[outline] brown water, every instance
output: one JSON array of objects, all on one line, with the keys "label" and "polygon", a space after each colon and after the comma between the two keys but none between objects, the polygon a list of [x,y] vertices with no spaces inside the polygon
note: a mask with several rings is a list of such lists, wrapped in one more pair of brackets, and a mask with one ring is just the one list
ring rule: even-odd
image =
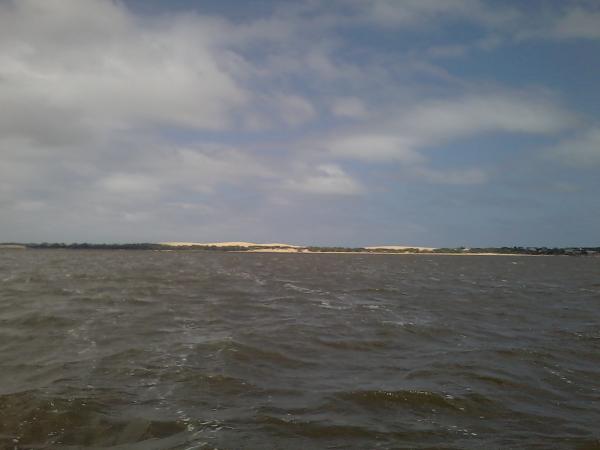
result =
[{"label": "brown water", "polygon": [[600,449],[600,258],[536,257],[251,254],[133,251],[5,251],[0,252],[0,448],[13,449],[386,449],[390,448],[499,449]]}]

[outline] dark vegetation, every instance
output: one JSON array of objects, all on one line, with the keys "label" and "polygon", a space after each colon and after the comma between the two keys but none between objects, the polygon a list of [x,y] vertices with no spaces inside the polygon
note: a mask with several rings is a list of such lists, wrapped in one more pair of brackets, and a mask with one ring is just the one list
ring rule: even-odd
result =
[{"label": "dark vegetation", "polygon": [[364,248],[336,247],[322,247],[310,246],[305,248],[310,252],[368,252],[369,250]]},{"label": "dark vegetation", "polygon": [[520,247],[514,246],[512,247],[500,247],[478,248],[439,248],[432,251],[434,253],[462,253],[477,254],[486,253],[528,255],[577,255],[600,254],[600,247],[570,247],[566,248],[530,247]]}]

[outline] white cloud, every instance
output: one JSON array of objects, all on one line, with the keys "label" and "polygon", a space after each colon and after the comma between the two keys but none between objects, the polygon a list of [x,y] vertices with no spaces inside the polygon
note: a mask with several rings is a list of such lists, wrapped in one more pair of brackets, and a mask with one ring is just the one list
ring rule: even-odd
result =
[{"label": "white cloud", "polygon": [[297,178],[286,181],[285,187],[291,190],[313,194],[344,195],[355,195],[364,192],[363,186],[357,181],[350,176],[340,167],[334,164],[322,164],[313,169],[306,170],[308,173]]},{"label": "white cloud", "polygon": [[435,45],[428,48],[424,51],[425,56],[435,59],[458,58],[465,57],[475,51],[490,51],[495,49],[505,43],[507,39],[499,34],[495,34],[487,34],[480,38],[468,43]]},{"label": "white cloud", "polygon": [[331,110],[333,114],[341,117],[345,117],[357,119],[366,117],[369,114],[365,106],[361,100],[355,97],[343,97],[335,100],[332,105]]},{"label": "white cloud", "polygon": [[177,151],[175,157],[168,155],[156,168],[157,172],[165,171],[171,183],[200,191],[210,190],[215,186],[221,184],[242,185],[250,180],[263,179],[270,179],[276,177],[275,173],[272,169],[255,157],[247,153],[234,149],[223,149],[218,147],[210,151],[205,151],[187,148]]},{"label": "white cloud", "polygon": [[251,182],[254,187],[262,180],[279,179],[273,169],[253,155],[229,147],[204,145],[179,147],[163,142],[120,142],[117,149],[106,148],[92,142],[85,153],[71,148],[56,148],[48,149],[27,141],[10,139],[0,139],[0,203],[7,205],[25,202],[44,202],[59,208],[83,210],[87,204],[100,205],[110,211],[126,211],[133,207],[146,207],[191,193],[208,194],[222,186],[244,186]]},{"label": "white cloud", "polygon": [[[221,68],[219,59],[213,46],[215,27],[209,20],[197,17],[191,20],[180,19],[144,21],[132,15],[117,2],[90,0],[20,0],[0,3],[0,100],[3,106],[0,116],[0,129],[4,132],[51,141],[56,140],[52,134],[85,134],[90,130],[103,132],[135,126],[162,124],[197,128],[220,129],[231,125],[230,114],[246,102],[248,96],[231,75]],[[28,123],[29,116],[34,124]]]},{"label": "white cloud", "polygon": [[376,161],[400,161],[406,163],[421,163],[425,159],[419,152],[424,149],[458,139],[472,137],[488,133],[509,133],[554,134],[574,125],[575,118],[543,95],[512,93],[514,92],[493,92],[480,94],[470,94],[454,99],[425,101],[399,111],[392,117],[366,127],[359,131],[351,131],[342,136],[336,135],[325,142],[325,147],[332,154],[349,158]]},{"label": "white cloud", "polygon": [[157,182],[151,176],[132,173],[133,174],[116,173],[108,176],[100,180],[101,187],[109,192],[121,195],[127,195],[139,193],[154,193],[158,188]]},{"label": "white cloud", "polygon": [[30,201],[24,200],[26,201],[15,202],[14,209],[19,211],[30,212],[42,210],[48,206],[44,202],[38,201]]},{"label": "white cloud", "polygon": [[434,46],[428,49],[427,50],[427,55],[436,58],[453,58],[465,56],[469,50],[469,46],[458,44],[453,44],[449,45],[444,45]]},{"label": "white cloud", "polygon": [[135,151],[141,153],[121,168],[112,170],[105,176],[101,176],[99,187],[108,193],[160,195],[165,198],[182,191],[209,194],[221,186],[242,186],[250,182],[256,183],[260,180],[271,180],[280,178],[283,174],[278,174],[265,163],[261,163],[259,159],[236,149],[220,146],[206,146],[173,148],[158,146]]},{"label": "white cloud", "polygon": [[563,141],[557,146],[550,150],[550,155],[568,166],[579,168],[595,168],[600,167],[600,127],[596,127],[585,131],[572,138]]},{"label": "white cloud", "polygon": [[556,23],[555,31],[556,37],[567,38],[575,38],[600,39],[600,10],[591,11],[578,7],[567,12],[567,14]]},{"label": "white cloud", "polygon": [[281,95],[277,97],[276,105],[279,113],[279,117],[286,123],[290,125],[299,125],[312,119],[315,117],[316,113],[313,107],[309,101],[302,97],[297,95]]},{"label": "white cloud", "polygon": [[478,94],[468,95],[457,99],[425,102],[417,107],[399,120],[402,128],[418,136],[420,141],[441,140],[490,132],[499,132],[545,134],[552,134],[572,125],[574,120],[572,116],[550,101],[540,96],[506,92],[504,93]]},{"label": "white cloud", "polygon": [[332,138],[325,144],[330,152],[334,155],[349,158],[365,160],[380,161],[394,160],[409,163],[419,162],[423,159],[415,150],[415,141],[409,136],[396,135],[383,133],[350,133],[347,135]]},{"label": "white cloud", "polygon": [[593,7],[591,2],[588,7],[584,4],[574,6],[568,5],[559,11],[554,11],[542,15],[540,19],[530,20],[516,35],[518,39],[546,39],[561,40],[584,39],[595,40],[600,38],[600,10],[597,4]]},{"label": "white cloud", "polygon": [[[553,6],[549,5],[534,14],[526,12],[524,8],[515,7],[477,0],[449,0],[445,1],[429,0],[406,0],[402,1],[386,0],[376,0],[362,4],[362,20],[371,21],[379,26],[408,27],[421,27],[425,24],[438,24],[443,21],[462,20],[478,25],[487,32],[497,33],[486,35],[480,42],[475,42],[474,47],[484,49],[497,46],[504,37],[513,36],[519,39],[537,38],[563,40],[574,39],[600,39],[600,10],[596,1],[583,1],[563,2]],[[469,45],[450,45],[437,47],[431,50],[431,56],[461,56],[468,49]]]},{"label": "white cloud", "polygon": [[517,14],[514,10],[507,8],[493,8],[484,2],[477,0],[448,0],[444,1],[432,0],[405,0],[401,1],[389,0],[377,0],[370,2],[365,2],[369,17],[378,24],[392,26],[416,26],[428,21],[439,20],[460,19],[490,26],[502,25],[515,18]]}]

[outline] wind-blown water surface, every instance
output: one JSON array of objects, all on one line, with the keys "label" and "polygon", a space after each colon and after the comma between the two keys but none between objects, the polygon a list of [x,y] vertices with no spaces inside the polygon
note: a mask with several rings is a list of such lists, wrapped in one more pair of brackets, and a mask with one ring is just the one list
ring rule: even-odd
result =
[{"label": "wind-blown water surface", "polygon": [[101,449],[368,449],[372,448],[519,449],[600,449],[600,258],[318,254],[254,254],[130,251],[5,251],[0,252],[0,448]]}]

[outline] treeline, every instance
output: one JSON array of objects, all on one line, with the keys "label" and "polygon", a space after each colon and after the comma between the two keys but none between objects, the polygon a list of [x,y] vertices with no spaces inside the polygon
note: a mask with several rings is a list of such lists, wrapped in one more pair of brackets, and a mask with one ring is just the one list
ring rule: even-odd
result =
[{"label": "treeline", "polygon": [[77,243],[72,243],[68,244],[62,243],[33,243],[23,244],[25,247],[35,249],[79,249],[77,250],[85,249],[116,250],[159,250],[165,248],[163,245],[151,243],[136,243],[114,244]]},{"label": "treeline", "polygon": [[425,249],[413,248],[392,249],[386,248],[370,248],[326,247],[306,247],[309,252],[356,252],[379,253],[389,253],[393,254],[404,253],[411,254],[415,253],[420,254],[487,254],[491,253],[498,254],[533,255],[589,255],[596,254],[600,255],[600,247],[579,247],[559,248],[537,247],[522,247],[515,246],[511,247],[464,248],[466,247]]},{"label": "treeline", "polygon": [[310,246],[305,248],[310,252],[364,252],[368,251],[367,249],[358,247],[357,248],[351,247],[326,247]]},{"label": "treeline", "polygon": [[[276,249],[289,248],[284,246],[274,246],[270,247],[258,246],[227,246],[205,245],[172,246],[153,243],[98,244],[94,243],[45,243],[12,244],[19,245],[34,249],[72,249],[83,250],[87,249],[106,250],[189,250],[212,251],[242,251],[255,250],[267,248],[272,249]],[[9,245],[7,244],[0,244],[1,245]]]},{"label": "treeline", "polygon": [[547,247],[526,247],[515,246],[511,247],[499,247],[477,248],[466,248],[462,247],[458,248],[437,248],[431,251],[434,253],[460,253],[479,254],[486,253],[528,255],[579,255],[600,254],[600,247],[575,247],[559,248],[555,247],[551,248]]}]

